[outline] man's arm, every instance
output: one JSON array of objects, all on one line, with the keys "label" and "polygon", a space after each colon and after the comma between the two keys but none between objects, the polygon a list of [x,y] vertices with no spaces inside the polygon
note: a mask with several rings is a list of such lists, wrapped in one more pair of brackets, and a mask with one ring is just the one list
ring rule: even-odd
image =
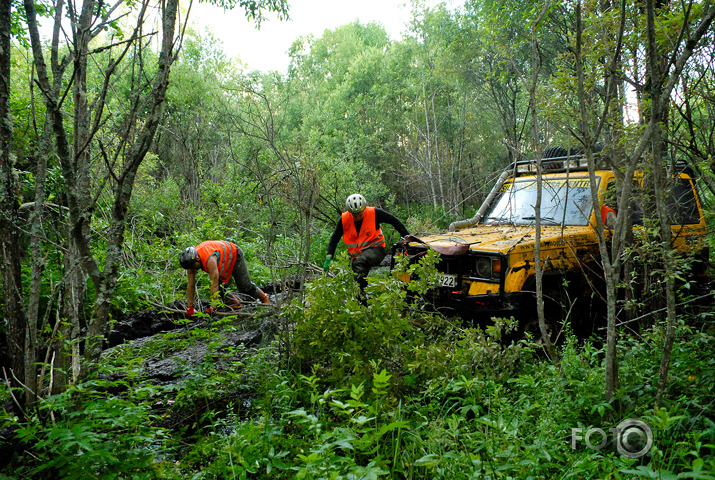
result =
[{"label": "man's arm", "polygon": [[216,257],[217,256],[213,255],[209,257],[206,266],[206,270],[209,276],[211,284],[210,288],[211,300],[211,307],[215,309],[217,308],[218,295],[219,273]]},{"label": "man's arm", "polygon": [[409,235],[409,232],[403,224],[398,218],[387,212],[381,209],[376,208],[376,214],[375,219],[377,224],[386,223],[391,225],[397,230],[401,237]]},{"label": "man's arm", "polygon": [[332,257],[334,254],[338,244],[343,235],[342,219],[339,219],[337,223],[334,231],[329,242],[327,249],[327,257]]},{"label": "man's arm", "polygon": [[195,281],[196,269],[188,269],[187,272],[188,277],[187,298],[187,305],[190,309],[194,307],[195,295]]}]

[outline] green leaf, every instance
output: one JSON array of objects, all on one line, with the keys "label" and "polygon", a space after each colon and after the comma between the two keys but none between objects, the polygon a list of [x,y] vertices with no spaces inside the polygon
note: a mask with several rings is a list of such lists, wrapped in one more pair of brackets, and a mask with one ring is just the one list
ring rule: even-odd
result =
[{"label": "green leaf", "polygon": [[410,425],[408,421],[395,421],[381,427],[377,434],[377,438],[381,437],[387,433],[394,430],[401,429],[409,429]]},{"label": "green leaf", "polygon": [[439,463],[440,456],[436,454],[429,454],[424,456],[423,456],[415,461],[414,464],[416,466],[428,466],[432,467],[438,465]]},{"label": "green leaf", "polygon": [[684,478],[690,479],[709,480],[715,480],[715,476],[708,473],[703,473],[693,471],[695,472],[683,472],[677,475],[677,477],[674,476],[670,478],[675,478],[679,479]]},{"label": "green leaf", "polygon": [[637,476],[637,477],[650,478],[661,478],[659,473],[654,471],[648,466],[641,465],[636,467],[636,469],[624,469],[618,470],[622,473],[625,473]]},{"label": "green leaf", "polygon": [[375,419],[377,417],[367,417],[363,415],[360,415],[359,417],[352,419],[352,421],[360,426],[362,426],[368,422],[369,422]]}]

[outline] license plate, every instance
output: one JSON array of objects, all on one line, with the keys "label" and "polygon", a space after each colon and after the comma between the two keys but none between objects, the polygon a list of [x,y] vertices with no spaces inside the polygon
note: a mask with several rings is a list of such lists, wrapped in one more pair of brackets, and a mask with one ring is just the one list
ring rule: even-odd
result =
[{"label": "license plate", "polygon": [[453,288],[457,286],[457,275],[445,274],[441,274],[438,280],[438,285],[442,287],[448,287]]}]

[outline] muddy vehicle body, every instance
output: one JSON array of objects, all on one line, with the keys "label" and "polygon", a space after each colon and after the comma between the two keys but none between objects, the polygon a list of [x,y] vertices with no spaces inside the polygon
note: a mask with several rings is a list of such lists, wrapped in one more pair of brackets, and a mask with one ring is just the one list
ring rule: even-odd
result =
[{"label": "muddy vehicle body", "polygon": [[[409,238],[394,247],[394,255],[407,255],[413,263],[430,248],[439,253],[439,283],[431,293],[432,302],[440,308],[451,309],[457,314],[487,321],[493,316],[516,316],[531,322],[536,318],[535,290],[536,200],[538,186],[535,161],[520,161],[505,170],[473,219],[453,223],[448,232]],[[603,277],[597,233],[597,213],[608,225],[609,196],[615,187],[616,178],[612,170],[598,167],[595,173],[599,203],[594,209],[586,157],[567,157],[543,159],[541,163],[540,254],[543,272],[544,296],[548,315],[564,318],[568,312],[575,330],[593,328],[597,317],[603,317]],[[708,252],[704,245],[706,225],[693,179],[686,173],[679,172],[672,177],[673,185],[669,199],[674,249],[707,258]],[[642,208],[633,200],[631,209],[634,234],[643,229]],[[613,231],[607,226],[603,231],[608,242]],[[696,274],[705,275],[702,267]]]}]

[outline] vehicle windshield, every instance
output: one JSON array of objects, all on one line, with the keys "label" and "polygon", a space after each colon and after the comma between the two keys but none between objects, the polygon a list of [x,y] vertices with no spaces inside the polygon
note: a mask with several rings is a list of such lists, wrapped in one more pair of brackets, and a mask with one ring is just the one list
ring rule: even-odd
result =
[{"label": "vehicle windshield", "polygon": [[[592,207],[589,178],[585,177],[576,178],[543,178],[542,183],[541,210],[541,224],[546,225],[583,226],[587,225],[592,211]],[[527,179],[511,181],[505,183],[481,220],[482,224],[497,225],[532,225],[536,223],[535,209],[537,194],[537,181],[531,177]]]}]

